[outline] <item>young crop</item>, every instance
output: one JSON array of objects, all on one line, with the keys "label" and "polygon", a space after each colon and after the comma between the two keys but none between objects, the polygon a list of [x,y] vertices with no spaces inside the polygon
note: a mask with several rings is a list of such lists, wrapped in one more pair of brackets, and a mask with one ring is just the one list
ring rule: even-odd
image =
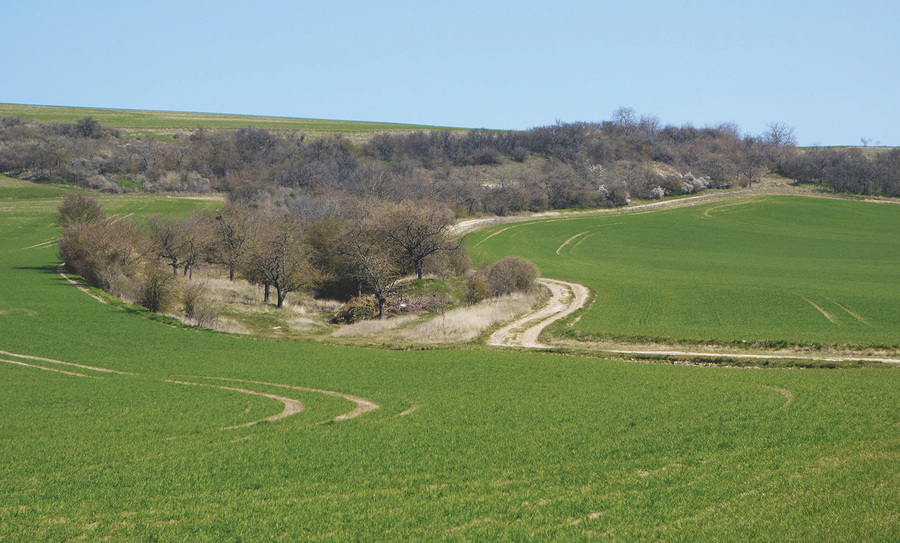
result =
[{"label": "young crop", "polygon": [[[678,366],[463,347],[411,351],[352,348],[307,342],[263,341],[156,322],[90,298],[58,276],[53,216],[61,200],[0,202],[0,459],[0,541],[113,540],[117,541],[350,540],[660,540],[897,540],[900,373],[896,367],[791,371]],[[638,265],[619,262],[624,252],[600,226],[598,234],[573,249],[571,275],[611,277],[599,264],[621,267],[640,278]],[[802,293],[843,322],[857,321],[828,298],[865,318],[873,327],[886,326],[888,311],[862,310],[852,297],[833,294],[844,280],[817,278],[830,292]],[[529,252],[546,276],[565,276],[557,246],[589,225],[554,232],[544,252],[528,242],[541,232],[522,226],[530,237],[503,240]],[[187,214],[191,205],[171,199],[124,199],[103,207],[111,214],[147,215],[166,207]],[[731,220],[769,232],[780,223],[736,213]],[[636,222],[617,229],[672,233],[673,224]],[[815,308],[801,298],[795,306],[833,327]],[[361,408],[361,399],[379,406],[347,420],[340,417]],[[663,254],[668,246],[652,237],[642,242]],[[711,257],[696,268],[726,265]],[[814,222],[820,207],[800,217]],[[690,243],[678,242],[677,251],[692,251]],[[815,257],[795,251],[806,265]],[[823,228],[821,224],[802,231],[808,236]],[[842,237],[824,228],[833,244]],[[684,277],[673,263],[668,272]]]}]

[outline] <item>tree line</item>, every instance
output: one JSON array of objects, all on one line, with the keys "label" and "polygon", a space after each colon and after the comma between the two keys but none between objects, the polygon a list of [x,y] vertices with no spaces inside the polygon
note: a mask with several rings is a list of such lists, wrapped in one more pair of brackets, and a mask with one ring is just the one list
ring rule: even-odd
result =
[{"label": "tree line", "polygon": [[775,170],[800,179],[828,184],[838,190],[891,195],[899,190],[891,156],[870,159],[855,150],[797,150],[791,128],[774,122],[760,135],[743,135],[733,123],[707,127],[662,125],[654,116],[639,116],[631,109],[619,108],[610,120],[593,123],[559,123],[524,131],[444,131],[384,132],[357,144],[339,135],[315,138],[292,132],[274,132],[250,127],[233,130],[200,129],[162,139],[144,135],[132,137],[102,126],[89,116],[74,123],[43,123],[15,117],[0,117],[0,172],[19,177],[60,181],[107,192],[150,191],[222,192],[246,206],[280,205],[304,221],[343,216],[363,201],[399,202],[426,200],[442,202],[458,216],[622,205],[635,198],[646,199],[754,183],[766,171]]}]

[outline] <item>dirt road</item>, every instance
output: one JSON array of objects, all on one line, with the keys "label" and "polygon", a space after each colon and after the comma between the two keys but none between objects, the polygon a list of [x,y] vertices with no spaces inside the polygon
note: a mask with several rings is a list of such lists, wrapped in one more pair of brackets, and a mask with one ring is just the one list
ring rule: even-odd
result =
[{"label": "dirt road", "polygon": [[551,298],[544,306],[527,314],[513,322],[503,327],[492,335],[488,341],[489,345],[498,346],[536,348],[551,348],[537,341],[540,333],[549,325],[571,314],[575,311],[584,306],[589,296],[589,289],[581,284],[542,278],[537,280],[551,291]]}]

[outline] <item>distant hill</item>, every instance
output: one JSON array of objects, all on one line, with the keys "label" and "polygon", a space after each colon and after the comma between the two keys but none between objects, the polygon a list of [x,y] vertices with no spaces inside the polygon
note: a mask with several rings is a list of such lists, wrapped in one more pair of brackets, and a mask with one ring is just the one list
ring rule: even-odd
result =
[{"label": "distant hill", "polygon": [[47,122],[63,122],[70,123],[88,116],[94,117],[103,125],[120,129],[127,132],[165,134],[202,128],[219,129],[230,129],[252,127],[278,131],[291,130],[308,133],[370,134],[385,131],[437,130],[454,128],[422,125],[380,122],[346,121],[281,117],[181,112],[115,109],[5,104],[0,104],[0,115],[16,116]]}]

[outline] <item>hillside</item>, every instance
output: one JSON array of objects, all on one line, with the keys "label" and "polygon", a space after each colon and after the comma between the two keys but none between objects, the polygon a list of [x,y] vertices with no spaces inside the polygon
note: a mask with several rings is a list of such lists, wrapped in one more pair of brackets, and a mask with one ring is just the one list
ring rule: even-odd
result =
[{"label": "hillside", "polygon": [[[0,456],[10,460],[0,464],[0,541],[114,540],[119,541],[354,540],[378,541],[515,540],[845,540],[892,541],[897,539],[899,368],[884,365],[840,370],[809,369],[802,371],[692,367],[471,347],[393,350],[252,339],[153,320],[140,310],[103,303],[69,285],[57,272],[55,211],[62,199],[48,191],[41,199],[26,185],[9,181],[0,210]],[[181,216],[210,203],[188,197],[104,196],[115,216],[145,219],[157,212]],[[573,234],[547,222],[548,257],[566,260],[602,255],[602,246],[563,244]],[[684,227],[684,216],[662,213],[632,216],[658,225],[636,225],[657,244],[665,217]],[[744,213],[711,212],[712,217],[753,223],[753,206]]]},{"label": "hillside", "polygon": [[202,128],[211,129],[234,129],[250,127],[275,131],[296,131],[318,136],[339,133],[353,139],[363,139],[374,133],[384,131],[436,130],[448,128],[442,127],[383,122],[345,121],[278,117],[185,112],[135,110],[8,104],[0,104],[0,115],[15,116],[50,123],[71,123],[88,116],[95,118],[102,124],[135,135],[143,134],[170,135]]}]

